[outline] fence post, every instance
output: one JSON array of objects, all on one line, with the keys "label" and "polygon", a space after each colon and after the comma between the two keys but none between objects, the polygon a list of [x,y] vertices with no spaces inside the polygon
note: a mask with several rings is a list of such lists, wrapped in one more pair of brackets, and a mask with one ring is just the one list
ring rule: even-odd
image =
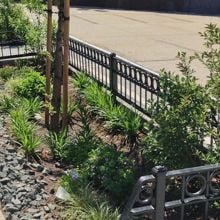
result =
[{"label": "fence post", "polygon": [[165,199],[166,180],[166,176],[167,168],[163,166],[157,166],[152,169],[152,172],[156,179],[156,185],[155,202],[155,220],[162,220],[164,219],[164,215]]},{"label": "fence post", "polygon": [[116,55],[115,53],[111,53],[110,56],[110,88],[114,96],[115,95],[117,94],[117,76],[116,72],[117,68],[116,59],[115,60]]}]

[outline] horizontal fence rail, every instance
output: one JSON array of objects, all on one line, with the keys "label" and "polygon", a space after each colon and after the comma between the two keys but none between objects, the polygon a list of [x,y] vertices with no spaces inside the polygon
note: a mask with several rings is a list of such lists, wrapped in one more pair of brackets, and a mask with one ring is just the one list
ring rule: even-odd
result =
[{"label": "horizontal fence rail", "polygon": [[160,79],[158,74],[143,67],[129,61],[114,54],[84,42],[76,38],[70,37],[69,43],[70,49],[70,66],[80,71],[87,73],[101,85],[105,87],[111,91],[114,95],[148,116],[150,116],[150,112],[149,110],[151,106],[153,101],[158,101],[159,99],[160,86],[159,79]]},{"label": "horizontal fence rail", "polygon": [[17,58],[22,57],[26,57],[36,55],[36,51],[35,53],[34,50],[29,48],[25,43],[25,42],[15,36],[13,32],[9,31],[0,31],[0,36],[1,34],[0,41],[0,60]]},{"label": "horizontal fence rail", "polygon": [[140,177],[126,206],[122,215],[122,220],[129,220],[141,216],[145,219],[152,219],[156,220],[169,219],[176,219],[180,220],[189,219],[201,219],[205,220],[210,219],[219,219],[220,213],[220,164],[210,165],[184,169],[167,172],[166,168],[162,167],[155,167],[152,171],[153,175],[144,176]]}]

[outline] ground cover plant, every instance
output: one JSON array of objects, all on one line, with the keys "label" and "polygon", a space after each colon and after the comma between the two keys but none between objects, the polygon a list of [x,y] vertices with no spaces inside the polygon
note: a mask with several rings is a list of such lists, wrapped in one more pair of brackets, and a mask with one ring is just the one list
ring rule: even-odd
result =
[{"label": "ground cover plant", "polygon": [[[11,129],[17,141],[24,151],[27,157],[36,156],[35,153],[41,142],[39,137],[36,134],[36,126],[33,120],[36,113],[40,111],[42,107],[42,103],[41,99],[44,91],[44,84],[45,78],[33,69],[28,67],[25,67],[21,69],[14,67],[6,67],[1,69],[0,74],[0,78],[7,82],[6,83],[5,94],[2,95],[0,99],[0,109],[6,112],[10,115],[11,123]],[[6,89],[8,85],[11,89]]]},{"label": "ground cover plant", "polygon": [[104,120],[106,128],[110,131],[115,132],[122,132],[126,136],[126,140],[132,145],[136,143],[137,139],[138,133],[142,128],[143,124],[140,117],[136,114],[127,109],[121,105],[117,104],[114,99],[112,93],[106,93],[98,84],[83,73],[78,73],[75,78],[74,81],[75,86],[80,90],[83,95],[90,106],[91,111],[97,114],[99,118]]},{"label": "ground cover plant", "polygon": [[104,194],[94,190],[90,185],[86,185],[83,182],[74,180],[71,177],[71,175],[67,175],[62,178],[61,183],[66,190],[72,195],[70,200],[69,200],[67,204],[67,208],[63,213],[63,219],[86,219],[97,220],[95,219],[104,220],[104,219],[111,220],[119,220],[120,218],[119,210],[111,207],[111,205],[106,201],[108,200]]}]

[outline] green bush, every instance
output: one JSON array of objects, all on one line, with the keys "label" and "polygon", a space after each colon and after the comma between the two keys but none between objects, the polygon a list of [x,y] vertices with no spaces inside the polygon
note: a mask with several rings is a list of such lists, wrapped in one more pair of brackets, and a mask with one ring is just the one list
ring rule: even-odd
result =
[{"label": "green bush", "polygon": [[91,182],[97,187],[105,191],[118,202],[125,201],[126,196],[128,196],[128,192],[130,192],[133,186],[135,179],[135,172],[134,161],[128,158],[121,152],[116,151],[114,148],[106,146],[108,147],[100,147],[96,149],[91,150],[88,160],[82,166],[80,171],[82,176],[87,182]]},{"label": "green bush", "polygon": [[0,68],[0,78],[4,80],[5,81],[9,80],[12,76],[17,75],[17,68],[15,67],[9,66],[7,66],[3,68]]},{"label": "green bush", "polygon": [[171,169],[175,169],[193,166],[201,164],[198,152],[202,152],[205,151],[203,144],[204,138],[210,133],[210,124],[207,123],[207,119],[210,111],[210,99],[206,89],[198,84],[196,78],[192,76],[192,71],[190,68],[190,64],[191,60],[187,58],[185,53],[179,54],[180,60],[179,67],[184,75],[182,76],[176,76],[170,73],[164,72],[162,73],[160,82],[163,93],[161,93],[161,100],[155,104],[152,110],[152,120],[148,128],[148,134],[145,140],[144,153],[147,162],[152,162],[152,165],[164,165]]},{"label": "green bush", "polygon": [[45,77],[40,75],[41,74],[33,70],[32,70],[28,72],[23,74],[23,76],[17,81],[13,87],[13,88],[15,95],[29,99],[32,99],[37,97],[42,100],[44,98],[45,86]]}]

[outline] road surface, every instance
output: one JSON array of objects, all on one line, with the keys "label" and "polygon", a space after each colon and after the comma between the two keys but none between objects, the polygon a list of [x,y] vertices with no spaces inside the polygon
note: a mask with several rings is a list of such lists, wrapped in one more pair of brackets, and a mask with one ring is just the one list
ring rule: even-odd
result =
[{"label": "road surface", "polygon": [[[176,65],[178,61],[176,57],[178,51],[184,51],[191,55],[195,52],[199,52],[202,51],[203,41],[198,32],[203,31],[206,24],[211,22],[220,25],[220,17],[214,16],[204,16],[180,14],[162,13],[142,11],[109,10],[103,9],[79,8],[71,8],[71,19],[70,34],[87,42],[110,51],[115,52],[119,55],[157,72],[158,72],[163,68],[173,71],[177,71]],[[197,71],[195,74],[199,79],[202,84],[205,83],[208,73],[201,64],[195,63],[194,67]]]}]

